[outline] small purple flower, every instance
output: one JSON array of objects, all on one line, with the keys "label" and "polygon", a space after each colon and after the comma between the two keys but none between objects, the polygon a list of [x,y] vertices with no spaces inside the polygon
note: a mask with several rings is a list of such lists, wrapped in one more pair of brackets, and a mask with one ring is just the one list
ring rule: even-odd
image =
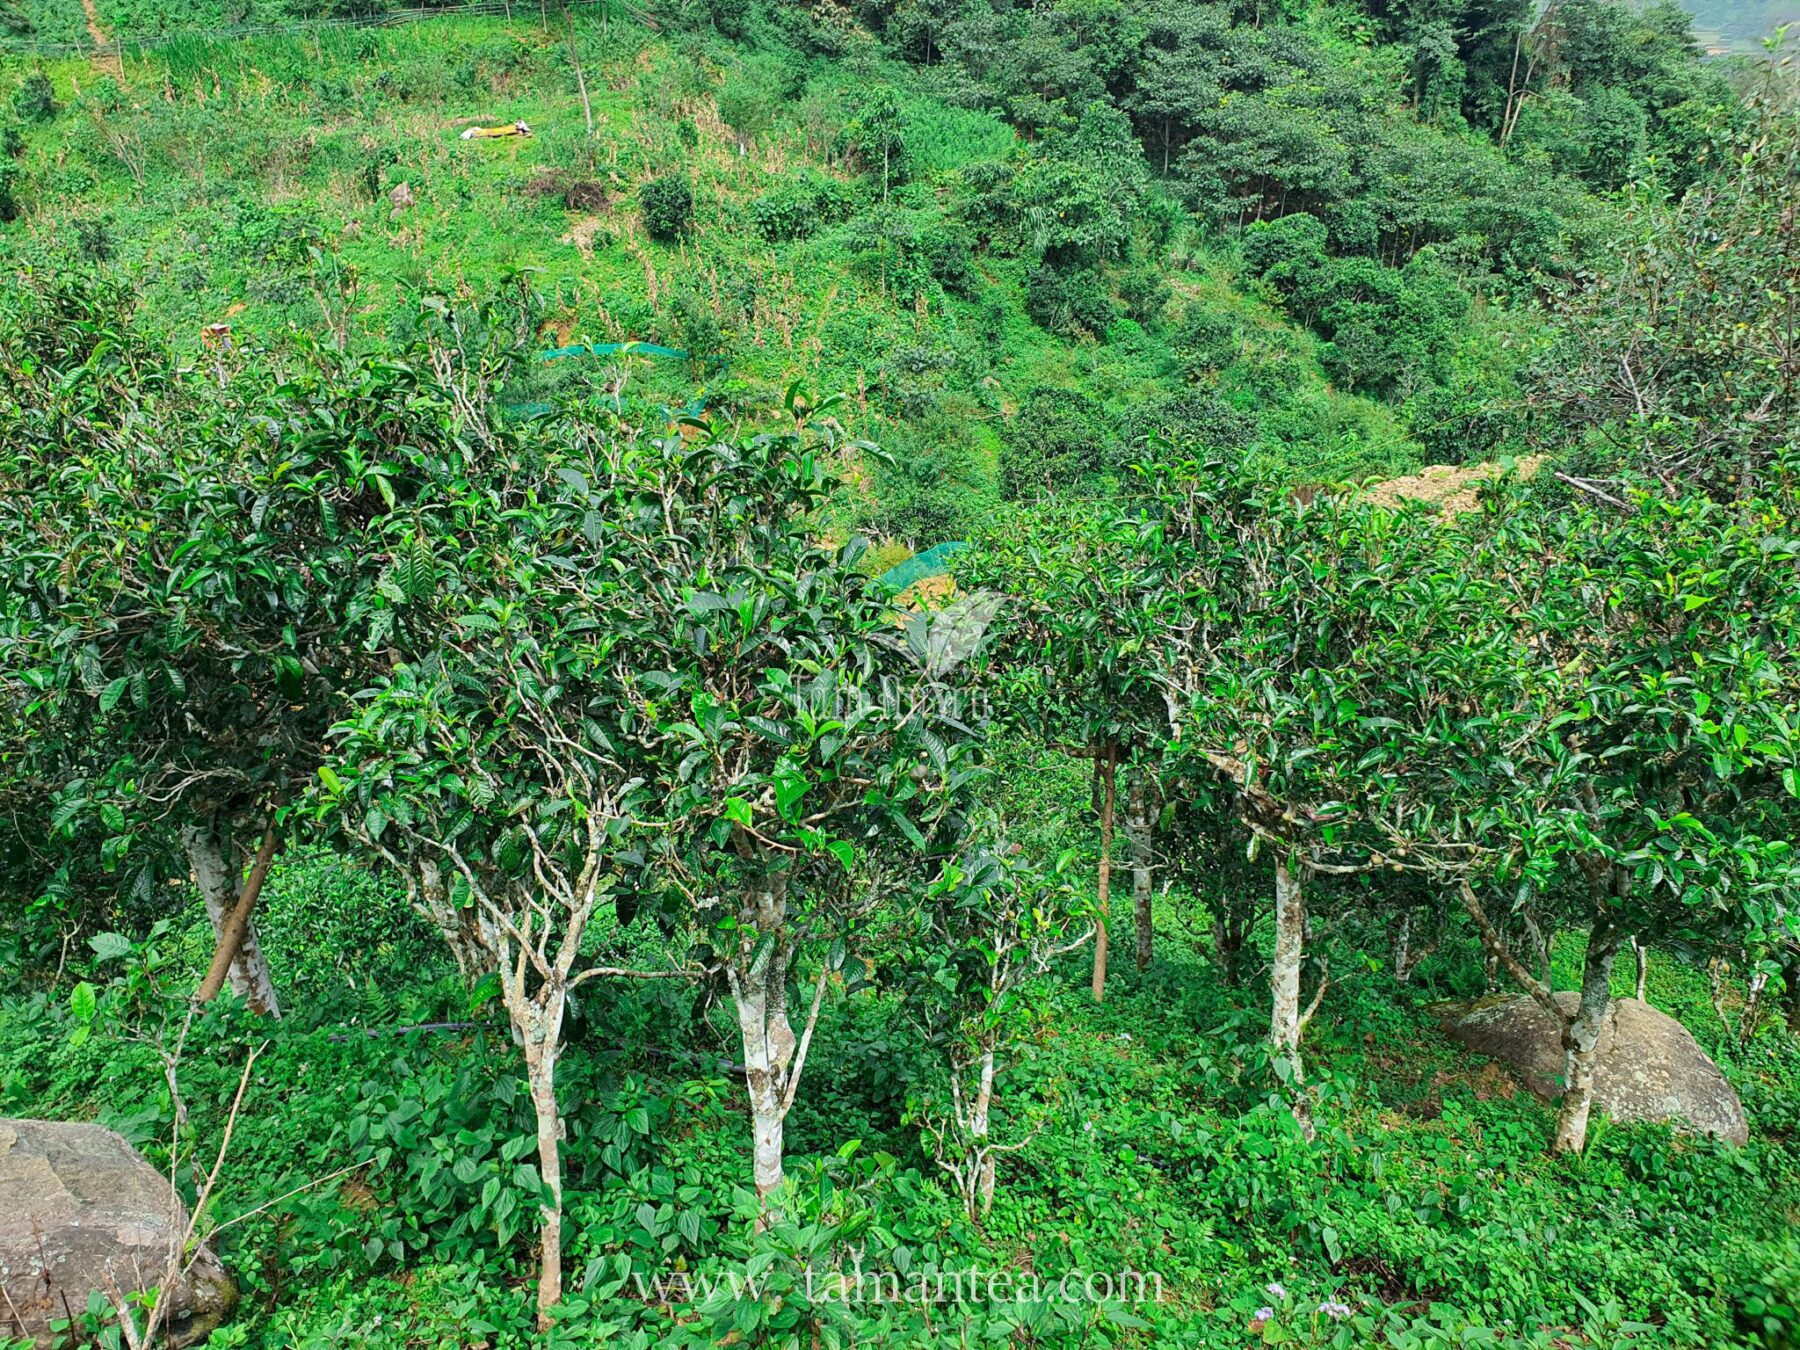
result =
[{"label": "small purple flower", "polygon": [[1287,1292],[1282,1284],[1278,1282],[1271,1282],[1267,1287],[1267,1293],[1273,1298],[1278,1300],[1283,1299],[1287,1296]]},{"label": "small purple flower", "polygon": [[1265,1323],[1273,1319],[1275,1315],[1275,1310],[1271,1307],[1265,1306],[1258,1309],[1254,1315],[1253,1321]]},{"label": "small purple flower", "polygon": [[1345,1303],[1334,1300],[1326,1300],[1319,1305],[1318,1311],[1335,1321],[1350,1318],[1353,1310]]}]

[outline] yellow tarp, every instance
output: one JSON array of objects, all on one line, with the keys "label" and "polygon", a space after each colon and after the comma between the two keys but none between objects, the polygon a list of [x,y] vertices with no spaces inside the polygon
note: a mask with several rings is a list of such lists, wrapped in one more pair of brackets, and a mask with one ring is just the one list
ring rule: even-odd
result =
[{"label": "yellow tarp", "polygon": [[530,136],[533,132],[523,120],[514,123],[495,127],[470,127],[461,133],[461,139],[466,140],[475,139],[498,138],[517,136]]}]

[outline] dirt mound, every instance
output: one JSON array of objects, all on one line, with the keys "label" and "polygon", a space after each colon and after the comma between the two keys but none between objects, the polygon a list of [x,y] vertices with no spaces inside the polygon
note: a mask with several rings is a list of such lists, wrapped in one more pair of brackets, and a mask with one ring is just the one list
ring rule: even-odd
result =
[{"label": "dirt mound", "polygon": [[1543,461],[1543,456],[1530,456],[1506,463],[1490,462],[1464,466],[1430,466],[1418,474],[1371,485],[1365,489],[1367,497],[1378,504],[1395,508],[1405,501],[1419,501],[1432,505],[1446,514],[1454,515],[1476,509],[1481,484],[1501,477],[1511,468],[1523,479],[1533,478]]},{"label": "dirt mound", "polygon": [[580,217],[561,238],[560,242],[573,245],[584,256],[591,256],[594,250],[596,240],[606,232],[606,221],[604,217],[590,214]]}]

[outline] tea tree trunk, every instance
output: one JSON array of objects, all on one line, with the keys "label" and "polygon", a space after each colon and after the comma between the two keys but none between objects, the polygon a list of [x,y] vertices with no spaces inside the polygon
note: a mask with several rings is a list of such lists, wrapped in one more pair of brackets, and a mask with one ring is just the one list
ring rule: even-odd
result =
[{"label": "tea tree trunk", "polygon": [[1215,964],[1224,983],[1236,988],[1244,977],[1246,961],[1246,944],[1255,918],[1255,904],[1237,896],[1228,885],[1212,908],[1212,950]]},{"label": "tea tree trunk", "polygon": [[1275,941],[1272,974],[1272,1007],[1271,1042],[1278,1073],[1283,1076],[1294,1117],[1308,1140],[1313,1136],[1309,1097],[1306,1092],[1300,1043],[1303,1020],[1300,1004],[1300,984],[1305,955],[1306,907],[1303,883],[1284,858],[1277,862],[1275,872]]},{"label": "tea tree trunk", "polygon": [[[472,928],[490,953],[514,1036],[522,1050],[535,1123],[539,1170],[543,1193],[539,1211],[540,1250],[536,1322],[541,1333],[552,1327],[552,1311],[562,1299],[563,1192],[560,1146],[567,1133],[557,1096],[556,1075],[570,988],[603,971],[596,968],[574,973],[585,930],[601,892],[591,872],[547,902],[513,893],[505,910],[484,896],[480,898],[480,921]],[[472,881],[472,870],[459,857],[458,869]]]},{"label": "tea tree trunk", "polygon": [[458,908],[451,900],[451,891],[441,868],[435,860],[423,857],[409,871],[407,879],[409,899],[412,909],[433,926],[451,951],[463,983],[470,987],[492,970],[493,963],[477,930],[477,910]]},{"label": "tea tree trunk", "polygon": [[1747,1046],[1756,1033],[1764,1014],[1764,1001],[1768,990],[1769,976],[1768,971],[1759,967],[1751,977],[1747,990],[1745,1004],[1739,1020],[1738,1037],[1740,1045]]},{"label": "tea tree trunk", "polygon": [[[804,1061],[804,1044],[794,1036],[787,1003],[787,979],[793,956],[787,926],[786,874],[770,871],[754,884],[739,913],[738,943],[726,971],[739,1026],[753,1136],[753,1171],[755,1190],[765,1207],[758,1228],[767,1227],[774,1214],[768,1199],[784,1181],[784,1124]],[[807,1020],[808,1035],[816,1019],[818,997]]]},{"label": "tea tree trunk", "polygon": [[1786,1020],[1789,1033],[1800,1037],[1800,946],[1789,951],[1783,971],[1786,993]]},{"label": "tea tree trunk", "polygon": [[996,1155],[989,1142],[991,1109],[995,1068],[995,1051],[990,1043],[979,1060],[979,1075],[970,1112],[970,1133],[974,1146],[972,1187],[969,1197],[970,1218],[985,1218],[992,1206],[996,1176]]},{"label": "tea tree trunk", "polygon": [[[540,1268],[537,1295],[537,1322],[540,1332],[551,1327],[551,1311],[562,1298],[562,1190],[560,1144],[565,1132],[556,1092],[555,1077],[567,990],[558,982],[541,987],[531,998],[524,997],[522,989],[506,988],[506,1000],[515,1031],[523,1042],[529,1092],[534,1110],[540,1176],[548,1197],[540,1209]],[[512,984],[503,972],[503,984]]]},{"label": "tea tree trunk", "polygon": [[1610,979],[1621,938],[1608,920],[1597,920],[1590,932],[1578,1010],[1564,1030],[1565,1088],[1558,1115],[1552,1150],[1556,1153],[1579,1153],[1585,1145],[1591,1111],[1597,1043],[1611,1004]]},{"label": "tea tree trunk", "polygon": [[[223,943],[239,898],[238,880],[226,857],[225,841],[217,821],[183,826],[181,836],[195,882],[203,897],[217,942]],[[255,1012],[279,1018],[279,1004],[267,961],[260,947],[253,912],[245,916],[243,930],[226,975],[232,989]]]},{"label": "tea tree trunk", "polygon": [[1415,931],[1415,917],[1410,911],[1402,914],[1396,926],[1393,955],[1393,969],[1396,982],[1403,985],[1410,984],[1413,974],[1422,962],[1436,951],[1439,944],[1439,938],[1434,936],[1431,940],[1421,944],[1415,940],[1419,936]]},{"label": "tea tree trunk", "polygon": [[1153,865],[1153,822],[1150,799],[1143,773],[1135,773],[1127,793],[1126,830],[1132,863],[1133,901],[1136,936],[1136,965],[1141,972],[1152,963],[1154,948],[1152,869]]},{"label": "tea tree trunk", "polygon": [[205,1003],[216,997],[225,985],[232,964],[236,959],[244,941],[257,901],[270,870],[278,847],[278,837],[272,825],[265,832],[261,845],[243,881],[241,890],[222,923],[215,923],[216,945],[211,962],[193,997],[196,1003]]},{"label": "tea tree trunk", "polygon": [[784,1005],[786,999],[772,977],[773,960],[767,956],[755,967],[736,975],[733,981],[753,1131],[753,1172],[756,1195],[766,1200],[784,1180],[783,1143],[785,1113],[781,1109],[779,1081],[793,1050],[793,1036]]}]

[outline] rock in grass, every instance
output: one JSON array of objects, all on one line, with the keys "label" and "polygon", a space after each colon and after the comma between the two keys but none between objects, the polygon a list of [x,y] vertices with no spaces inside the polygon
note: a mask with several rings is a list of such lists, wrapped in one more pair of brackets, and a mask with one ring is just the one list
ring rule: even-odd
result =
[{"label": "rock in grass", "polygon": [[[1747,1125],[1740,1099],[1726,1078],[1680,1022],[1637,999],[1614,999],[1599,1036],[1593,1104],[1618,1122],[1666,1122],[1681,1130],[1715,1136],[1739,1146],[1747,1141]],[[1562,1095],[1564,1059],[1557,1022],[1529,996],[1487,998],[1449,1007],[1440,1014],[1445,1033],[1466,1046],[1512,1066],[1530,1090],[1547,1101]],[[1571,1016],[1580,1002],[1578,993],[1563,990],[1556,995],[1559,1005]]]},{"label": "rock in grass", "polygon": [[[99,1290],[114,1304],[123,1295],[157,1285],[168,1267],[171,1249],[186,1233],[189,1217],[168,1182],[116,1133],[92,1124],[0,1118],[0,1290],[0,1342],[21,1333],[42,1347],[52,1344],[48,1323],[86,1310],[90,1291]],[[231,1312],[237,1300],[237,1287],[211,1252],[203,1250],[176,1290],[162,1343],[179,1347],[202,1342]]]}]

